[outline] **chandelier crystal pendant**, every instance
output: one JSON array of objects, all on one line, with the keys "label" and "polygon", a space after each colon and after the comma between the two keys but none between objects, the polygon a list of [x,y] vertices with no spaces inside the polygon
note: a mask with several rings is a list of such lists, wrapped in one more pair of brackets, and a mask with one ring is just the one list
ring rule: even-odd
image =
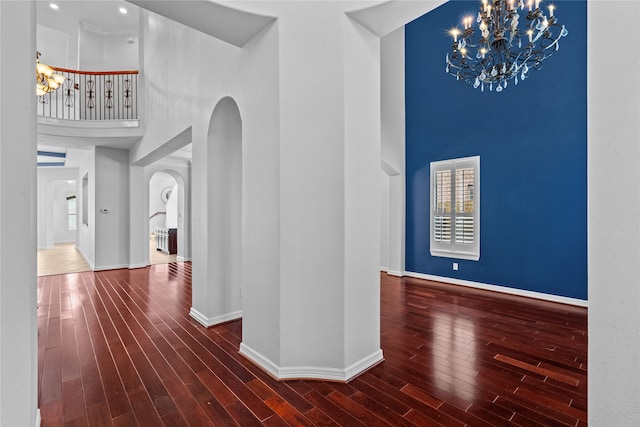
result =
[{"label": "chandelier crystal pendant", "polygon": [[50,92],[59,88],[61,84],[65,81],[65,77],[61,74],[55,73],[54,69],[47,65],[40,62],[39,59],[42,53],[38,52],[36,54],[36,94],[40,97]]},{"label": "chandelier crystal pendant", "polygon": [[[446,72],[474,88],[480,88],[483,92],[486,86],[491,92],[495,88],[497,93],[506,88],[511,79],[516,85],[527,78],[531,69],[538,70],[542,68],[542,62],[559,49],[559,40],[569,34],[564,25],[560,25],[554,14],[554,6],[549,4],[547,17],[540,7],[541,0],[528,0],[525,5],[524,0],[483,0],[476,19],[477,31],[473,27],[474,18],[470,16],[463,18],[463,31],[456,27],[450,30],[453,41],[451,50],[446,56]],[[520,26],[520,13],[527,8],[524,25]]]}]

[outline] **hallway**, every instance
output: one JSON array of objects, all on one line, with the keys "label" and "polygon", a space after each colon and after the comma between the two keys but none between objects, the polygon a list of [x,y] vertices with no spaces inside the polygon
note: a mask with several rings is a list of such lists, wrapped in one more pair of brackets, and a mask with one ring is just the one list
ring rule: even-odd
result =
[{"label": "hallway", "polygon": [[191,262],[154,265],[143,269],[106,271],[42,277],[38,278],[39,374],[39,401],[43,427],[63,425],[85,426],[334,425],[476,425],[586,425],[587,309],[413,279],[401,279],[381,274],[381,333],[385,361],[346,384],[321,381],[275,381],[237,352],[241,339],[241,320],[205,329],[187,315],[191,304]]},{"label": "hallway", "polygon": [[[83,272],[93,271],[76,247],[76,243],[63,243],[57,244],[52,248],[48,249],[39,249],[37,255],[37,276],[43,276]],[[149,241],[149,264],[164,264],[172,262],[176,262],[177,254],[166,254],[157,250],[156,247],[155,235],[151,235]]]}]

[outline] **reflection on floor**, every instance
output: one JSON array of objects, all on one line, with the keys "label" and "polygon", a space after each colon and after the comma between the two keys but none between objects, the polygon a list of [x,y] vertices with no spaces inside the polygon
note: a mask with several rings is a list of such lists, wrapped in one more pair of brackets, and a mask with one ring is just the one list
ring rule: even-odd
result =
[{"label": "reflection on floor", "polygon": [[42,249],[37,251],[37,275],[42,276],[89,271],[92,270],[80,253],[75,247],[75,243],[64,243],[54,245],[54,247],[49,249]]},{"label": "reflection on floor", "polygon": [[[63,243],[54,245],[54,247],[49,249],[42,249],[37,251],[37,276],[43,276],[91,271],[93,270],[87,263],[84,258],[75,247],[75,243]],[[149,243],[149,254],[150,264],[161,264],[165,263],[176,262],[176,254],[170,255],[156,250],[155,236],[151,235]]]}]

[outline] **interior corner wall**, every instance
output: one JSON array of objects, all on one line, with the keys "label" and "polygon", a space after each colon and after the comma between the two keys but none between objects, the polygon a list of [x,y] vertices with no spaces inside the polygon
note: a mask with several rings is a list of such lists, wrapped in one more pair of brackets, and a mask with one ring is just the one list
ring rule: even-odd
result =
[{"label": "interior corner wall", "polygon": [[380,219],[381,227],[380,234],[381,238],[380,247],[380,271],[387,271],[389,268],[389,208],[390,210],[389,201],[389,176],[382,168],[380,171],[380,197],[381,201],[380,206]]},{"label": "interior corner wall", "polygon": [[89,30],[85,29],[81,27],[78,32],[78,61],[79,69],[89,71],[104,71],[103,56],[104,48],[102,36]]},{"label": "interior corner wall", "polygon": [[[96,221],[95,202],[96,198],[95,191],[96,167],[96,152],[94,147],[86,153],[87,154],[79,169],[78,179],[79,185],[78,198],[77,202],[79,218],[78,223],[78,243],[77,248],[83,256],[92,269],[95,268],[95,240]],[[83,189],[85,177],[86,178],[87,188]],[[83,206],[86,206],[86,212]]]},{"label": "interior corner wall", "polygon": [[68,33],[47,27],[43,25],[37,25],[37,49],[41,54],[40,61],[50,65],[65,68],[72,68],[69,64],[74,64],[71,54],[75,53],[72,46],[72,39]]},{"label": "interior corner wall", "polygon": [[[544,62],[543,70],[530,72],[529,78],[515,86],[513,81],[502,93],[468,87],[444,72],[444,58],[451,41],[445,30],[458,21],[463,11],[477,10],[478,2],[454,2],[447,3],[406,26],[406,213],[406,271],[508,287],[583,300],[587,299],[587,200],[586,17],[586,1],[556,1],[556,16],[569,29],[569,35],[560,41],[560,50]],[[480,155],[481,216],[479,262],[430,256],[429,162]],[[459,263],[459,271],[452,271],[452,261]]]},{"label": "interior corner wall", "polygon": [[405,270],[405,119],[405,31],[404,25],[380,39],[380,47],[381,67],[380,71],[381,87],[381,158],[386,168],[385,172],[388,189],[388,223],[381,225],[388,229],[387,272],[392,275],[401,276]]},{"label": "interior corner wall", "polygon": [[[78,168],[55,168],[38,168],[37,173],[37,241],[38,249],[44,249],[53,247],[55,243],[66,241],[76,241],[77,237],[76,231],[66,233],[65,237],[60,237],[66,230],[66,225],[56,224],[54,220],[54,191],[57,185],[70,185],[75,191],[79,183],[78,178],[79,171]],[[76,184],[66,184],[70,180],[76,181]],[[61,205],[57,209],[63,209]]]}]

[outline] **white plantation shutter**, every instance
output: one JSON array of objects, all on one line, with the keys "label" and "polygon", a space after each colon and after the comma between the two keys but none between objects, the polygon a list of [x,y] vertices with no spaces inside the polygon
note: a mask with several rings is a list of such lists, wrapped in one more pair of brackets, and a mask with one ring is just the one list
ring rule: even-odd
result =
[{"label": "white plantation shutter", "polygon": [[455,204],[456,208],[455,217],[455,244],[470,245],[474,243],[474,202],[473,198],[475,183],[475,177],[474,168],[459,168],[455,170]]},{"label": "white plantation shutter", "polygon": [[475,260],[479,259],[479,156],[466,158],[449,160],[431,163],[431,255],[440,256]]},{"label": "white plantation shutter", "polygon": [[436,216],[434,219],[434,237],[436,242],[447,242],[447,243],[451,241],[451,216]]},{"label": "white plantation shutter", "polygon": [[474,221],[472,217],[456,217],[455,222],[455,244],[472,245],[474,242]]},{"label": "white plantation shutter", "polygon": [[434,205],[433,209],[436,214],[433,220],[433,232],[435,241],[448,243],[451,242],[451,234],[452,230],[451,215],[452,197],[451,184],[452,170],[441,170],[434,173],[433,203]]}]

